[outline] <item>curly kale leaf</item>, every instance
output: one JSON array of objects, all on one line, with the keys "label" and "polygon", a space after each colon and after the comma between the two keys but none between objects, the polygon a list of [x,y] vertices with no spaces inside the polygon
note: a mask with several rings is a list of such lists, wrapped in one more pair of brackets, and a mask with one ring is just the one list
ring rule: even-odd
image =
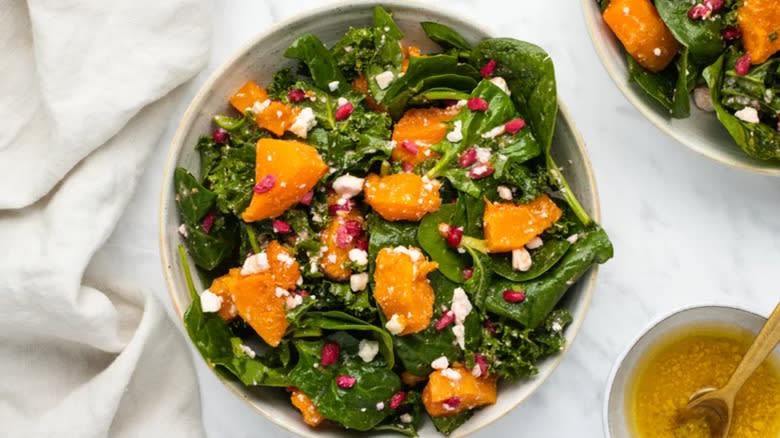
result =
[{"label": "curly kale leaf", "polygon": [[291,68],[290,67],[281,69],[274,74],[271,82],[268,87],[268,94],[272,99],[281,100],[286,98],[288,92],[295,84],[296,78]]},{"label": "curly kale leaf", "polygon": [[221,149],[221,155],[219,161],[206,177],[209,187],[216,195],[216,206],[221,213],[239,216],[249,204],[253,193],[252,189],[255,183],[255,145],[246,145],[239,147],[225,147]]},{"label": "curly kale leaf", "polygon": [[376,55],[374,28],[362,27],[360,28],[350,28],[342,39],[337,42],[330,50],[338,66],[344,74],[347,80],[352,80],[359,76],[371,63]]}]

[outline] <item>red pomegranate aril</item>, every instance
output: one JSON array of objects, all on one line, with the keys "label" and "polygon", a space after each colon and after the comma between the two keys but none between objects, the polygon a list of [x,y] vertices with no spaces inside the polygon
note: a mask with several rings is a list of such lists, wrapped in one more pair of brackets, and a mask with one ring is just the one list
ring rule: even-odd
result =
[{"label": "red pomegranate aril", "polygon": [[350,236],[355,237],[359,236],[362,232],[362,226],[360,222],[353,220],[347,220],[344,225],[346,231]]},{"label": "red pomegranate aril", "polygon": [[310,296],[309,292],[308,292],[304,290],[298,290],[294,293],[300,296],[305,298],[306,297]]},{"label": "red pomegranate aril", "polygon": [[489,176],[494,173],[494,168],[488,163],[482,164],[471,169],[468,173],[469,178],[475,180],[482,179]]},{"label": "red pomegranate aril", "polygon": [[735,66],[735,70],[736,74],[740,76],[744,76],[748,74],[750,70],[751,63],[751,59],[749,54],[745,54],[737,60]]},{"label": "red pomegranate aril", "polygon": [[687,13],[689,19],[694,20],[702,20],[709,17],[712,11],[708,7],[703,4],[696,4],[689,9]]},{"label": "red pomegranate aril", "polygon": [[463,236],[463,227],[450,227],[450,228],[446,237],[447,242],[450,247],[455,248],[459,247]]},{"label": "red pomegranate aril", "polygon": [[483,112],[488,110],[488,102],[484,99],[477,97],[473,97],[475,98],[470,98],[467,102],[467,107],[472,111],[479,111]]},{"label": "red pomegranate aril", "polygon": [[334,113],[334,117],[336,121],[341,121],[346,120],[350,116],[354,109],[352,102],[348,102],[338,107]]},{"label": "red pomegranate aril", "polygon": [[404,140],[401,145],[402,148],[406,151],[412,154],[416,155],[418,151],[418,148],[417,144],[413,141],[408,140]]},{"label": "red pomegranate aril", "polygon": [[474,272],[473,268],[469,267],[462,269],[462,275],[464,280],[468,280],[472,278]]},{"label": "red pomegranate aril", "polygon": [[307,206],[311,205],[311,203],[313,199],[314,193],[313,191],[309,191],[301,198],[299,202],[303,205]]},{"label": "red pomegranate aril", "polygon": [[212,134],[212,138],[216,143],[220,144],[224,144],[228,141],[229,137],[229,132],[224,129],[220,127],[219,127],[214,130]]},{"label": "red pomegranate aril", "polygon": [[272,227],[275,233],[284,234],[291,232],[291,227],[287,222],[280,220],[277,219],[272,222]]},{"label": "red pomegranate aril", "polygon": [[497,331],[496,328],[495,324],[490,320],[486,320],[483,322],[483,326],[491,335],[495,335]]},{"label": "red pomegranate aril", "polygon": [[704,0],[703,4],[708,8],[711,12],[716,13],[720,11],[724,5],[724,0]]},{"label": "red pomegranate aril", "polygon": [[475,352],[474,357],[475,364],[479,367],[480,371],[480,376],[482,377],[487,375],[488,369],[488,363],[486,358],[482,354],[476,353]]},{"label": "red pomegranate aril", "polygon": [[525,300],[525,295],[524,291],[505,290],[503,293],[503,298],[506,302],[513,303],[517,303],[521,302]]},{"label": "red pomegranate aril", "polygon": [[323,346],[321,353],[321,357],[320,364],[326,367],[337,362],[339,358],[340,350],[340,345],[336,343],[330,342],[326,342]]},{"label": "red pomegranate aril", "polygon": [[339,388],[344,389],[349,389],[353,387],[357,381],[355,377],[347,375],[340,375],[336,377],[336,383]]},{"label": "red pomegranate aril", "polygon": [[211,228],[212,228],[216,218],[216,216],[213,212],[209,212],[204,218],[201,225],[202,230],[207,234],[209,233]]},{"label": "red pomegranate aril", "polygon": [[461,397],[453,396],[443,401],[443,405],[446,411],[447,410],[453,410],[457,409],[460,405],[461,401]]},{"label": "red pomegranate aril", "polygon": [[261,181],[254,186],[253,191],[258,194],[265,193],[269,191],[274,187],[276,183],[276,179],[273,175],[269,174],[264,177]]},{"label": "red pomegranate aril", "polygon": [[360,237],[355,243],[355,248],[365,251],[367,251],[369,242],[368,241],[365,237]]},{"label": "red pomegranate aril", "polygon": [[331,216],[336,216],[338,212],[347,212],[351,211],[352,207],[351,200],[342,204],[337,204],[339,203],[333,204],[328,206],[328,214]]},{"label": "red pomegranate aril", "polygon": [[402,170],[407,173],[412,172],[414,167],[411,163],[405,161],[401,163],[402,169]]},{"label": "red pomegranate aril", "polygon": [[450,325],[455,322],[455,316],[453,311],[449,310],[442,315],[438,321],[437,320],[434,327],[438,332],[446,328]]},{"label": "red pomegranate aril", "polygon": [[460,167],[465,168],[470,166],[477,161],[477,152],[475,148],[470,148],[463,152],[459,158],[459,163]]},{"label": "red pomegranate aril", "polygon": [[513,135],[515,134],[524,128],[526,124],[525,120],[521,118],[516,118],[506,123],[504,127],[506,132]]},{"label": "red pomegranate aril", "polygon": [[407,396],[406,392],[402,391],[398,391],[400,392],[397,392],[392,396],[390,400],[389,405],[391,409],[398,409],[405,400]]},{"label": "red pomegranate aril", "polygon": [[727,26],[722,32],[722,36],[724,40],[728,42],[733,41],[739,39],[742,35],[741,31],[737,28],[733,26]]},{"label": "red pomegranate aril", "polygon": [[493,59],[489,59],[480,70],[480,73],[483,78],[487,78],[492,77],[496,68],[497,64],[497,62]]},{"label": "red pomegranate aril", "polygon": [[345,249],[349,248],[354,238],[350,233],[345,225],[341,225],[338,229],[337,228],[335,241],[338,248]]},{"label": "red pomegranate aril", "polygon": [[289,91],[287,96],[289,101],[295,103],[296,103],[300,102],[304,100],[306,96],[304,90],[300,89],[294,89]]}]

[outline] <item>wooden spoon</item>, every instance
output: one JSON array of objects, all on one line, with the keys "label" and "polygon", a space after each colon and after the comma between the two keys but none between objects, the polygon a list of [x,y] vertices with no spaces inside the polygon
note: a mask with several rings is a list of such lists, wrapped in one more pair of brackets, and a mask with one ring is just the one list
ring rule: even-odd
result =
[{"label": "wooden spoon", "polygon": [[705,415],[710,425],[712,437],[727,437],[731,426],[734,401],[739,390],[746,381],[780,342],[780,302],[774,310],[751,345],[727,383],[721,388],[702,388],[692,394],[686,407],[681,414],[681,418],[685,419],[699,417]]}]

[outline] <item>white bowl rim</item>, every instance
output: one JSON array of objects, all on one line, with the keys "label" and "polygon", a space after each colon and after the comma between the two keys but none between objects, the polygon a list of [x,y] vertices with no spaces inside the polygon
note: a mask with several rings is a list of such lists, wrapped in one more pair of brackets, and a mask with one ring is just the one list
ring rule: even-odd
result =
[{"label": "white bowl rim", "polygon": [[[159,241],[161,261],[167,289],[175,311],[182,324],[183,307],[174,293],[175,286],[169,267],[177,255],[169,253],[165,240],[170,190],[169,184],[176,161],[184,145],[183,140],[187,133],[186,129],[207,92],[222,75],[235,62],[245,53],[266,37],[310,16],[327,12],[336,7],[362,7],[376,5],[409,9],[420,9],[455,22],[467,23],[491,38],[497,33],[483,24],[478,24],[460,14],[440,11],[414,0],[358,0],[342,1],[334,0],[326,4],[313,8],[308,8],[270,26],[258,33],[237,49],[211,73],[192,99],[181,117],[171,142],[164,168],[159,200]],[[593,265],[587,273],[588,283],[583,285],[584,296],[580,311],[573,316],[573,321],[567,329],[571,334],[571,338],[561,351],[554,356],[546,367],[533,377],[533,381],[528,382],[529,390],[526,396],[519,398],[509,407],[491,420],[478,425],[468,433],[473,433],[496,422],[523,403],[552,375],[573,343],[583,324],[592,300],[599,269],[599,265]],[[565,104],[558,98],[558,110],[567,122],[581,156],[593,202],[592,220],[600,224],[601,210],[597,185],[585,142]],[[275,417],[247,399],[245,395],[229,384],[226,379],[209,366],[212,372],[225,387],[253,410],[259,413],[269,421],[295,435],[300,435],[299,431],[291,429],[286,422]],[[315,438],[319,436],[314,430],[301,436]],[[464,436],[456,432],[449,436],[454,437]]]},{"label": "white bowl rim", "polygon": [[[637,97],[635,92],[630,88],[627,81],[623,81],[626,72],[619,71],[612,62],[595,30],[594,16],[589,10],[596,0],[581,0],[584,20],[593,45],[602,65],[607,71],[613,82],[630,103],[647,119],[658,129],[676,141],[699,154],[715,161],[738,169],[763,175],[780,176],[780,168],[761,167],[742,162],[717,153],[713,153],[709,148],[703,147],[695,142],[688,142],[675,131],[667,126],[667,120],[654,111]],[[728,138],[733,142],[729,134]]]},{"label": "white bowl rim", "polygon": [[603,401],[602,420],[605,438],[612,438],[610,426],[610,417],[609,408],[611,396],[615,378],[629,353],[637,346],[641,340],[659,325],[668,319],[679,314],[694,310],[708,308],[727,309],[730,311],[735,311],[765,320],[767,317],[751,310],[749,310],[738,305],[724,304],[695,304],[681,306],[670,312],[659,316],[654,319],[643,328],[627,345],[615,360],[608,377]]}]

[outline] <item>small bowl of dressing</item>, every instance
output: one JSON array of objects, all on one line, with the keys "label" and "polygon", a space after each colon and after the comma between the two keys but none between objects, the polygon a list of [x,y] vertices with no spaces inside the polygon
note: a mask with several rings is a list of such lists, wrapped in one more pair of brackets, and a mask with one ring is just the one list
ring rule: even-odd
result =
[{"label": "small bowl of dressing", "polygon": [[[681,421],[678,415],[694,391],[706,387],[721,387],[726,383],[767,318],[732,306],[701,306],[682,309],[650,325],[617,360],[608,380],[604,411],[605,436],[612,438],[710,438],[709,426],[704,419]],[[777,347],[744,385],[737,396],[730,438],[780,438],[780,347]]]}]

